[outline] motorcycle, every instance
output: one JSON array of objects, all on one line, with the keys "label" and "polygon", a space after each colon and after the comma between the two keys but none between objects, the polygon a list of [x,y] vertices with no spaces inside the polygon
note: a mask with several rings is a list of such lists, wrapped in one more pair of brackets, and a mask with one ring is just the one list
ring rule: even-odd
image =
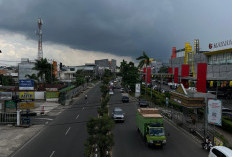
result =
[{"label": "motorcycle", "polygon": [[206,150],[210,151],[211,147],[213,147],[213,145],[210,139],[208,138],[206,138],[204,142],[202,144],[202,149],[206,149]]}]

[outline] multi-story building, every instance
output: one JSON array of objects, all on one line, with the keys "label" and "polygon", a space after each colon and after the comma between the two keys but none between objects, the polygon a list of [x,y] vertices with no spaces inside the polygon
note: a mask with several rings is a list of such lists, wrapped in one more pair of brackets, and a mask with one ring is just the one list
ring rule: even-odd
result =
[{"label": "multi-story building", "polygon": [[33,69],[35,66],[35,62],[29,61],[29,59],[27,58],[22,58],[21,61],[22,62],[18,64],[18,79],[20,80],[27,79],[29,78],[25,76],[35,74],[37,75],[38,73],[38,71]]},{"label": "multi-story building", "polygon": [[110,62],[108,59],[103,59],[101,60],[95,60],[96,70],[97,68],[97,74],[99,75],[103,73],[105,69],[108,69],[112,71],[112,72],[116,72],[116,66],[117,68],[116,64],[116,60],[112,59]]},{"label": "multi-story building", "polygon": [[[178,71],[179,79],[181,79],[181,71],[182,65],[186,63],[190,65],[190,75],[189,80],[195,81],[196,83],[197,79],[197,72],[198,74],[197,67],[198,63],[207,63],[207,78],[206,76],[207,84],[207,90],[216,90],[216,88],[221,91],[224,91],[224,95],[228,96],[232,98],[232,48],[227,48],[225,49],[219,49],[212,51],[200,51],[196,52],[192,51],[193,56],[186,56],[187,53],[183,53],[184,51],[177,52],[173,52],[172,57],[169,61],[171,67],[173,72],[174,72],[174,68],[178,68]],[[212,44],[208,44],[210,45],[208,46],[212,48]]]}]

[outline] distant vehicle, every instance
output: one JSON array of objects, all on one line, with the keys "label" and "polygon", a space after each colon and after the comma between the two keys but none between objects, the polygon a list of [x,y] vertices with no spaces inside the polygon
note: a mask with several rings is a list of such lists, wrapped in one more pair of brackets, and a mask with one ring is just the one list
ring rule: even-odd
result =
[{"label": "distant vehicle", "polygon": [[113,95],[114,93],[112,89],[110,89],[109,94],[109,95]]},{"label": "distant vehicle", "polygon": [[165,132],[163,124],[163,117],[159,114],[159,110],[155,108],[141,108],[137,110],[136,115],[136,124],[138,128],[138,132],[142,135],[149,147],[151,145],[158,146],[164,146],[166,143],[166,139]]},{"label": "distant vehicle", "polygon": [[139,99],[139,106],[142,107],[147,107],[148,105],[147,101],[145,100],[147,99],[141,99],[143,98]]},{"label": "distant vehicle", "polygon": [[125,114],[121,108],[117,107],[115,107],[112,114],[112,119],[113,117],[114,121],[119,121],[124,122],[125,120]]},{"label": "distant vehicle", "polygon": [[122,93],[122,101],[123,103],[127,102],[128,104],[129,100],[129,96],[128,93]]},{"label": "distant vehicle", "polygon": [[215,146],[213,147],[212,147],[209,153],[208,157],[232,157],[232,150],[224,146]]},{"label": "distant vehicle", "polygon": [[120,91],[122,94],[124,92],[124,88],[121,88]]},{"label": "distant vehicle", "polygon": [[157,89],[157,85],[154,85],[152,88],[153,90],[156,89]]}]

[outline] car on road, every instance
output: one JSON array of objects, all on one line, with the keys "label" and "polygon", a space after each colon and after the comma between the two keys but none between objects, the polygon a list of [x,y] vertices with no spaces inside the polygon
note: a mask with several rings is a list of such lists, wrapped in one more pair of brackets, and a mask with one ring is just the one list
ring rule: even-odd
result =
[{"label": "car on road", "polygon": [[125,114],[121,108],[117,107],[115,107],[112,113],[112,119],[113,117],[114,121],[119,122],[124,122],[125,120]]},{"label": "car on road", "polygon": [[109,95],[113,95],[114,93],[112,89],[110,89],[109,94]]},{"label": "car on road", "polygon": [[139,106],[142,107],[147,107],[148,105],[147,100],[142,98],[140,98],[139,101]]},{"label": "car on road", "polygon": [[122,93],[122,101],[123,103],[127,102],[128,104],[129,100],[129,96],[128,93]]},{"label": "car on road", "polygon": [[122,94],[124,92],[124,88],[121,88],[120,91]]},{"label": "car on road", "polygon": [[232,150],[224,146],[215,146],[211,148],[209,153],[208,157],[232,157]]}]

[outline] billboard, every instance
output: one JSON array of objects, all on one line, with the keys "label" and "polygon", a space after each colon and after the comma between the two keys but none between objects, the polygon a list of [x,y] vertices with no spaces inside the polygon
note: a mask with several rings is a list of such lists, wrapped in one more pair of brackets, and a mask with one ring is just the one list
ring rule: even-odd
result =
[{"label": "billboard", "polygon": [[222,104],[220,100],[209,99],[208,102],[208,123],[221,126],[222,125],[221,120],[222,122],[221,116],[222,118]]},{"label": "billboard", "polygon": [[32,80],[19,80],[19,90],[34,90],[34,81]]},{"label": "billboard", "polygon": [[19,99],[34,99],[34,92],[19,92]]},{"label": "billboard", "polygon": [[22,109],[31,109],[35,107],[34,102],[30,101],[32,102],[20,102],[19,106],[21,110]]}]

